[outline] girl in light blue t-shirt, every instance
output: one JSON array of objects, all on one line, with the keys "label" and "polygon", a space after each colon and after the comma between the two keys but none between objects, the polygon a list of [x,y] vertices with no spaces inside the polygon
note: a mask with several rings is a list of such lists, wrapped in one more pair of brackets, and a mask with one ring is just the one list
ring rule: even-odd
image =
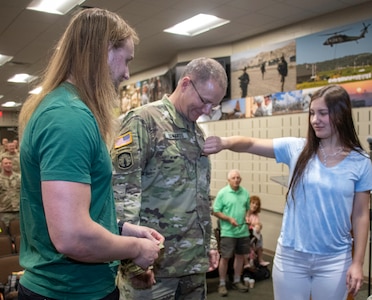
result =
[{"label": "girl in light blue t-shirt", "polygon": [[339,300],[346,299],[348,293],[356,295],[363,283],[363,264],[368,236],[370,190],[372,189],[372,165],[369,157],[362,147],[353,124],[350,98],[345,89],[337,85],[328,85],[315,92],[311,99],[309,111],[309,126],[306,138],[287,137],[274,139],[260,139],[240,136],[226,137],[208,137],[205,143],[204,154],[211,154],[227,149],[237,152],[245,152],[276,159],[277,163],[283,163],[289,166],[289,186],[281,230],[275,255],[273,270],[274,295],[276,300],[294,299],[299,300],[321,300],[325,297],[329,300]]}]

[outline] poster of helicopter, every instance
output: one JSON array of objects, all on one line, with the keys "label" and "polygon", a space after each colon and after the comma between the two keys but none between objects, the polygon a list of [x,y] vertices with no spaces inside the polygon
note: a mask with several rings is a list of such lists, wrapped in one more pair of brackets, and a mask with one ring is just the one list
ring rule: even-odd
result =
[{"label": "poster of helicopter", "polygon": [[[339,84],[347,90],[350,96],[353,107],[359,107],[372,106],[372,33],[367,32],[372,23],[372,19],[370,19],[296,39],[273,45],[268,45],[258,49],[251,49],[231,56],[231,93],[232,99],[224,102],[208,116],[202,116],[198,121],[203,122],[241,118],[262,117],[276,115],[306,112],[309,108],[311,96],[314,92],[323,86],[331,84]],[[283,82],[279,70],[282,56],[287,62],[287,73]]]},{"label": "poster of helicopter", "polygon": [[368,80],[372,79],[372,33],[367,32],[372,23],[371,19],[331,29],[300,38],[296,39],[297,82],[296,89],[304,89],[314,87],[318,87],[330,84],[340,84],[350,82]]}]

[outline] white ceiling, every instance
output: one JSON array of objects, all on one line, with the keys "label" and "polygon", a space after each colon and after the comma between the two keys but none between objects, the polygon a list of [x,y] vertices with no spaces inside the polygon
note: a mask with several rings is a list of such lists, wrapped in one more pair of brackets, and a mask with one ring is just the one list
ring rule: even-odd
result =
[{"label": "white ceiling", "polygon": [[[171,62],[179,52],[189,49],[205,48],[211,46],[227,44],[321,15],[370,1],[371,0],[103,0],[87,0],[81,5],[104,8],[118,13],[136,29],[140,37],[140,43],[136,48],[135,59],[131,64],[130,70],[132,75]],[[32,86],[25,84],[7,83],[7,79],[17,73],[27,73],[33,75],[40,75],[44,68],[53,47],[68,23],[71,15],[53,15],[24,9],[32,0],[0,0],[0,54],[14,56],[12,61],[0,67],[0,95],[4,95],[0,103],[4,103],[8,101],[23,102]],[[195,37],[178,36],[163,32],[162,30],[198,13],[209,13],[232,21],[228,24]]]}]

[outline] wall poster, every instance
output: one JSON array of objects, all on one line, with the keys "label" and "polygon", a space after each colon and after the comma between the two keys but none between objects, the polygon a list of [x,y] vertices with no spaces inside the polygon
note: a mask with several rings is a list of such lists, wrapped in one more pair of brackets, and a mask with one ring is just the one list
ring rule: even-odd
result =
[{"label": "wall poster", "polygon": [[308,111],[311,96],[314,91],[325,85],[334,84],[339,84],[347,90],[350,96],[353,107],[361,107],[372,106],[372,35],[367,32],[372,23],[372,18],[352,24],[328,30],[293,40],[231,55],[231,100],[223,101],[220,106],[212,111],[208,116],[204,115],[199,118],[197,122],[256,117],[303,112]]}]

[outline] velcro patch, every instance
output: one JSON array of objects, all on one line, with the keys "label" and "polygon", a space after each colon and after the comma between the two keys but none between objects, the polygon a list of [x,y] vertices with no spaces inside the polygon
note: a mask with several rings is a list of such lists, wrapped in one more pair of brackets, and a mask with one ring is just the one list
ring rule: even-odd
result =
[{"label": "velcro patch", "polygon": [[127,133],[118,137],[115,142],[114,147],[116,149],[126,146],[132,143],[133,139],[132,138],[132,134],[131,132],[127,132]]},{"label": "velcro patch", "polygon": [[133,162],[132,153],[128,152],[123,152],[118,155],[118,164],[119,168],[124,169],[130,168],[133,164]]}]

